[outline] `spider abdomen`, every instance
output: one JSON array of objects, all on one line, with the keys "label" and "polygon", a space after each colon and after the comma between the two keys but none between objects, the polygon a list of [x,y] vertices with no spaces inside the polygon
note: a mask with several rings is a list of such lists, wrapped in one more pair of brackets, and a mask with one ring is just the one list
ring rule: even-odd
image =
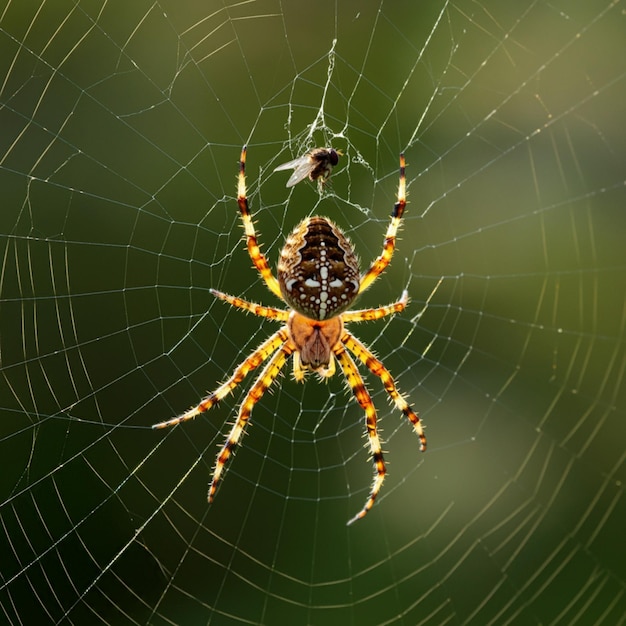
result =
[{"label": "spider abdomen", "polygon": [[323,320],[338,315],[350,306],[358,294],[360,283],[360,272],[359,263],[351,243],[342,231],[328,218],[313,216],[300,222],[288,237],[280,255],[277,271],[277,276],[282,296],[291,308],[312,319]]}]

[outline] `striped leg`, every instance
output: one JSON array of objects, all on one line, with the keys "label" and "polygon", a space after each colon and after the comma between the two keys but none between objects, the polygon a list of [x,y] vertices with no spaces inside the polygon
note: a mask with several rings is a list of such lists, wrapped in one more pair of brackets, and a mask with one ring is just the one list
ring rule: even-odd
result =
[{"label": "striped leg", "polygon": [[287,321],[289,316],[289,311],[272,307],[269,307],[250,302],[239,297],[224,293],[214,289],[210,289],[211,294],[237,308],[239,308],[259,316],[280,321]]},{"label": "striped leg", "polygon": [[347,524],[351,524],[357,520],[363,518],[373,506],[384,481],[386,470],[381,444],[377,431],[377,421],[376,410],[357,367],[352,358],[342,345],[338,343],[333,350],[346,377],[348,384],[352,390],[356,399],[365,412],[367,432],[372,456],[376,470],[376,475],[368,498],[364,506]]},{"label": "striped leg", "polygon": [[287,358],[295,349],[291,342],[287,342],[277,351],[262,371],[242,402],[236,421],[226,441],[218,455],[208,495],[208,502],[212,502],[222,477],[227,462],[239,441],[251,414],[253,408],[279,374]]},{"label": "striped leg", "polygon": [[392,304],[385,306],[376,308],[348,311],[342,315],[342,321],[347,322],[374,321],[393,314],[401,312],[405,309],[409,299],[407,290],[403,290],[400,300]]},{"label": "striped leg", "polygon": [[363,344],[347,331],[344,331],[341,341],[373,374],[380,378],[386,391],[396,405],[411,422],[420,440],[420,449],[422,452],[426,450],[427,442],[419,417],[411,408],[400,392],[398,391],[392,376],[381,361],[375,357],[371,351]]},{"label": "striped leg", "polygon": [[257,240],[255,229],[249,211],[245,179],[245,168],[247,147],[244,146],[241,153],[238,180],[238,204],[247,241],[247,247],[250,258],[269,289],[277,296],[282,299],[279,285],[270,268],[266,258],[260,250]]},{"label": "striped leg", "polygon": [[395,204],[391,216],[391,220],[385,238],[381,255],[373,261],[368,270],[362,275],[360,284],[359,293],[365,291],[384,270],[389,265],[395,249],[396,236],[406,204],[405,159],[403,153],[400,156],[400,176],[397,200]]},{"label": "striped leg", "polygon": [[288,340],[287,328],[281,328],[264,342],[258,349],[241,363],[236,369],[230,378],[213,392],[206,397],[197,405],[181,415],[166,421],[155,424],[151,428],[158,429],[169,427],[191,419],[208,410],[229,394],[237,385],[241,383],[247,374],[253,369],[257,367],[279,348],[283,344]]}]

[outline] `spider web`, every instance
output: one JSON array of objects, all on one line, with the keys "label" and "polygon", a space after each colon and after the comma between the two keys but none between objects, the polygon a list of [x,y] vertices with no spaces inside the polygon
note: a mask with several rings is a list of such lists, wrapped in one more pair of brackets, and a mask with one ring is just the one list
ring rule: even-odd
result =
[{"label": "spider web", "polygon": [[[0,11],[0,179],[2,188],[0,302],[0,622],[11,624],[621,624],[626,621],[624,328],[625,322],[625,3],[618,1],[319,2],[315,5],[264,0],[231,3],[63,1],[3,2]],[[364,447],[364,418],[339,375],[323,384],[312,377],[299,386],[287,372],[260,402],[212,507],[205,502],[212,465],[250,380],[210,413],[174,429],[154,432],[151,425],[180,413],[212,389],[277,327],[213,299],[211,287],[270,305],[278,304],[251,267],[242,239],[235,198],[238,154],[247,143],[249,198],[264,249],[273,266],[287,232],[307,214],[328,214],[349,234],[365,265],[379,253],[397,187],[399,152],[406,152],[409,205],[392,265],[358,303],[363,307],[394,302],[406,287],[412,300],[404,314],[351,328],[383,360],[424,420],[430,448],[423,456],[409,423],[391,407],[378,380],[366,377],[379,417],[389,471],[378,502],[363,521],[345,526],[366,500],[374,471]],[[307,182],[286,190],[287,172],[272,173],[276,165],[328,144],[344,153],[325,190]]]}]

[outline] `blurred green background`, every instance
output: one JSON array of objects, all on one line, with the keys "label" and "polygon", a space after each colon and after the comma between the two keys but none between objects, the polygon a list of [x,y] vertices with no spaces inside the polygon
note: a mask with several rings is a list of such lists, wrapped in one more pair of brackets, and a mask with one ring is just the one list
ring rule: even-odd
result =
[{"label": "blurred green background", "polygon": [[[626,615],[624,464],[625,145],[624,120],[626,63],[623,2],[317,2],[258,2],[38,2],[4,3],[0,12],[0,184],[2,190],[0,304],[0,605],[5,623],[218,624],[618,624]],[[393,264],[358,303],[364,307],[393,302],[406,287],[413,301],[402,315],[353,329],[384,361],[425,421],[430,450],[421,456],[417,439],[371,375],[367,381],[378,411],[390,471],[379,500],[364,521],[345,527],[366,499],[373,472],[364,447],[364,418],[339,377],[297,385],[288,371],[261,401],[212,507],[205,496],[214,460],[249,381],[208,415],[167,432],[149,428],[194,404],[277,327],[212,299],[210,287],[277,306],[252,267],[243,245],[235,198],[237,162],[242,144],[248,144],[248,191],[261,241],[273,267],[287,232],[307,214],[329,214],[350,236],[365,265],[379,253],[397,189],[399,152],[406,152],[409,205]],[[287,173],[272,169],[317,145],[331,145],[345,152],[324,194],[308,182],[286,190]]]}]

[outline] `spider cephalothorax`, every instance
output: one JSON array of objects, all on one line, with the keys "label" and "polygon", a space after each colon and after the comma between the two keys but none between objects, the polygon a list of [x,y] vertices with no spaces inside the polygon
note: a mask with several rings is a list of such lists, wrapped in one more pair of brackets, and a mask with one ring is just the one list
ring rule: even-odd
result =
[{"label": "spider cephalothorax", "polygon": [[307,371],[313,371],[323,378],[334,375],[336,358],[357,401],[365,412],[367,432],[376,474],[370,494],[364,506],[349,523],[361,518],[372,508],[384,480],[386,469],[376,424],[376,410],[351,353],[378,378],[397,407],[410,421],[420,439],[422,452],[426,447],[426,439],[418,416],[399,392],[391,375],[382,362],[345,328],[345,323],[375,320],[405,310],[409,296],[405,290],[398,302],[373,309],[349,310],[356,297],[371,285],[389,264],[395,247],[396,234],[406,205],[406,192],[404,155],[400,155],[400,179],[397,201],[394,206],[381,253],[363,274],[351,243],[339,227],[326,217],[312,216],[299,223],[288,238],[280,255],[276,279],[259,247],[256,234],[249,211],[245,181],[246,147],[241,152],[238,188],[238,203],[245,232],[249,255],[268,288],[289,306],[288,310],[263,306],[214,290],[213,294],[231,305],[263,317],[283,322],[282,326],[238,366],[229,379],[195,406],[178,417],[156,424],[153,428],[164,428],[188,420],[209,409],[234,389],[251,370],[268,361],[241,403],[237,419],[217,458],[208,497],[212,501],[223,474],[225,466],[240,439],[254,406],[277,377],[288,358],[293,355],[293,370],[296,381],[303,381]]}]

